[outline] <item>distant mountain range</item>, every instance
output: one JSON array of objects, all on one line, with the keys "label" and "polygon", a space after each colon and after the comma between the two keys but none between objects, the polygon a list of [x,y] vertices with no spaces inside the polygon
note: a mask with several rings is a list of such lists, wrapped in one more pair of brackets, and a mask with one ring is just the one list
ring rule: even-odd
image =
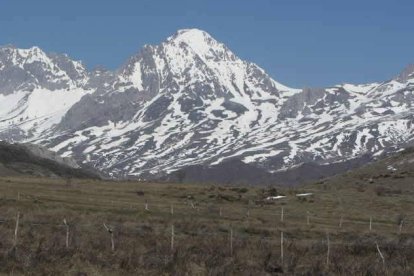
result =
[{"label": "distant mountain range", "polygon": [[[180,30],[158,46],[147,45],[116,71],[97,69],[89,72],[82,63],[71,59],[67,55],[47,54],[38,48],[20,49],[10,46],[0,47],[0,140],[12,142],[29,142],[44,146],[64,157],[71,157],[79,163],[95,167],[110,176],[149,179],[159,178],[168,179],[186,179],[197,181],[197,176],[215,172],[214,181],[236,182],[245,180],[250,171],[262,176],[254,179],[268,179],[272,182],[293,183],[325,176],[351,168],[388,153],[398,151],[413,143],[414,66],[409,66],[393,79],[378,83],[360,84],[342,84],[331,87],[295,89],[285,86],[274,80],[255,64],[241,60],[223,44],[217,41],[204,31],[193,29]],[[228,164],[235,164],[242,170],[233,172]]]}]

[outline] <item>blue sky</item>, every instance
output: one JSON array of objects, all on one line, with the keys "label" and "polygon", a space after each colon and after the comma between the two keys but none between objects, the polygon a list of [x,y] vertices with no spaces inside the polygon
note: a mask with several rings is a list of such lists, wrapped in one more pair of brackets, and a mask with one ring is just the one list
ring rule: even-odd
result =
[{"label": "blue sky", "polygon": [[0,44],[11,44],[24,48],[36,45],[47,51],[66,53],[73,58],[81,60],[90,68],[100,65],[113,69],[118,67],[145,44],[157,44],[181,28],[198,28],[206,31],[226,45],[242,58],[256,63],[263,68],[276,80],[293,87],[320,87],[346,82],[360,83],[385,80],[397,75],[407,64],[414,63],[414,23],[413,19],[414,1],[352,0],[331,1],[293,0],[226,0],[191,0],[111,1],[73,0],[69,1],[0,0]]}]

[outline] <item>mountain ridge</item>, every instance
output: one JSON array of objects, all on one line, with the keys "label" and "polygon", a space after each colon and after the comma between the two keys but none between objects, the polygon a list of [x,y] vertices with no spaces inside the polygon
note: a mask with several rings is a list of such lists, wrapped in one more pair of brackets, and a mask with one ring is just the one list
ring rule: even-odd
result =
[{"label": "mountain ridge", "polygon": [[[8,89],[2,76],[11,70],[0,69],[0,104],[6,107],[4,112],[0,112],[0,139],[11,141],[27,141],[42,145],[64,156],[71,156],[81,164],[89,164],[115,177],[158,178],[190,166],[213,166],[235,158],[271,173],[285,170],[303,163],[325,164],[348,161],[367,154],[373,157],[398,150],[412,143],[414,137],[412,125],[413,111],[411,103],[413,98],[414,77],[409,66],[399,76],[384,82],[358,85],[345,84],[324,88],[293,89],[274,80],[256,64],[241,60],[223,44],[217,41],[206,32],[196,29],[179,30],[159,45],[147,45],[116,71],[88,71],[79,63],[58,59],[53,61],[62,65],[51,65],[41,59],[33,62],[36,66],[22,66],[26,71],[53,77],[25,83],[17,79],[11,87],[29,87],[22,90]],[[0,68],[6,66],[0,57]]]}]

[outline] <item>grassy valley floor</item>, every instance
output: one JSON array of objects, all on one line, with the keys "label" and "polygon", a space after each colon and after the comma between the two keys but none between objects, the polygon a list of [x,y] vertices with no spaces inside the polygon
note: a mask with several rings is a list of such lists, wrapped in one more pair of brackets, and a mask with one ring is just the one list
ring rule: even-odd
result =
[{"label": "grassy valley floor", "polygon": [[[414,273],[414,201],[412,185],[395,178],[402,187],[394,185],[394,191],[388,192],[380,189],[377,183],[363,179],[348,184],[349,176],[341,176],[328,181],[303,187],[271,189],[128,182],[109,182],[94,180],[67,180],[36,178],[0,178],[0,272],[6,274],[59,275],[239,275],[274,275],[280,273],[299,275],[329,274],[356,275],[409,275]],[[287,197],[269,202],[262,199],[279,194]],[[296,197],[297,193],[314,193],[310,196]],[[16,232],[16,221],[19,213],[19,222]],[[283,247],[280,241],[283,234]]]}]

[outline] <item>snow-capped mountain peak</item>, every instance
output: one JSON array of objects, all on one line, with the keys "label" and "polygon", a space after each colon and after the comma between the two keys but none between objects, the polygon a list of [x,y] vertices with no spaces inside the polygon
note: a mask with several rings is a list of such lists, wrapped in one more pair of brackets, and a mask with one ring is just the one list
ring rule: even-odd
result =
[{"label": "snow-capped mountain peak", "polygon": [[176,34],[168,38],[165,44],[170,46],[177,47],[190,51],[198,55],[203,59],[207,60],[220,61],[235,61],[236,57],[225,45],[217,41],[211,36],[207,32],[197,29],[184,29],[182,30],[178,30]]},{"label": "snow-capped mountain peak", "polygon": [[[233,158],[271,171],[283,170],[308,162],[322,163],[343,162],[365,155],[375,156],[384,152],[396,150],[414,140],[413,116],[414,84],[411,66],[397,78],[380,83],[360,84],[345,84],[319,89],[292,89],[277,82],[256,64],[242,60],[223,44],[204,31],[184,28],[158,45],[147,45],[115,72],[99,70],[88,72],[80,62],[73,61],[65,55],[46,54],[37,49],[18,51],[0,49],[0,138],[11,140],[24,140],[42,144],[64,156],[69,156],[114,175],[141,177],[159,176],[192,165],[218,165]],[[9,63],[13,59],[19,60],[17,64]]]},{"label": "snow-capped mountain peak", "polygon": [[43,50],[36,46],[27,49],[23,49],[17,48],[13,46],[0,47],[0,52],[4,58],[2,58],[3,62],[8,62],[12,65],[17,66],[23,69],[25,65],[30,64],[37,62],[42,63],[50,68],[53,68],[53,63]]},{"label": "snow-capped mountain peak", "polygon": [[80,62],[72,60],[67,55],[48,54],[36,46],[26,49],[20,49],[13,46],[5,46],[0,48],[0,138],[11,140],[20,140],[31,136],[38,135],[60,121],[60,120],[71,107],[75,103],[84,95],[93,92],[85,86],[89,78],[87,70]]},{"label": "snow-capped mountain peak", "polygon": [[51,90],[66,89],[75,89],[85,84],[88,78],[86,69],[81,62],[75,61],[64,55],[51,54],[47,54],[37,46],[26,49],[20,49],[13,46],[0,47],[0,93],[7,94],[17,90],[28,91],[38,88]]}]

